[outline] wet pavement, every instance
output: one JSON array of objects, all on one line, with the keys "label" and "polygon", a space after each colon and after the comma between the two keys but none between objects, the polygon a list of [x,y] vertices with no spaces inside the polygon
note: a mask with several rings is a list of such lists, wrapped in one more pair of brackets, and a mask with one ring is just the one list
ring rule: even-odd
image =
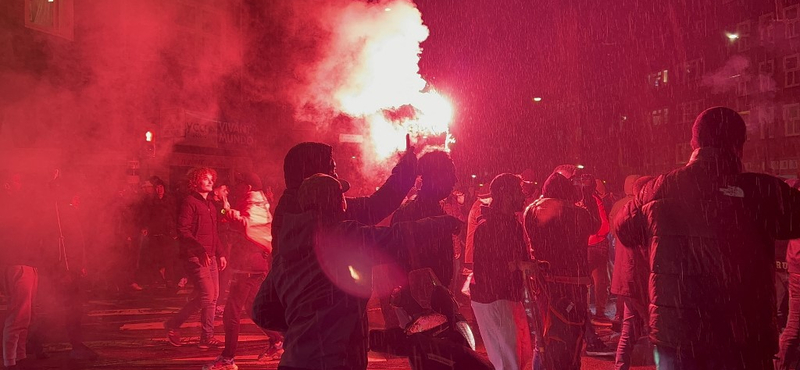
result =
[{"label": "wet pavement", "polygon": [[[196,347],[199,337],[199,325],[196,314],[182,327],[183,347],[173,347],[166,340],[163,323],[170,315],[178,310],[188,297],[188,291],[171,294],[162,290],[145,291],[139,292],[130,292],[112,297],[89,299],[87,306],[87,316],[84,321],[85,343],[100,354],[96,361],[76,361],[69,358],[70,349],[63,326],[54,314],[42,314],[44,348],[51,358],[32,361],[32,367],[38,369],[201,369],[202,365],[213,360],[222,349],[203,350]],[[278,361],[259,360],[258,356],[267,344],[267,340],[250,318],[244,319],[236,361],[240,369],[277,369]],[[388,358],[382,354],[370,353],[370,369],[409,369],[407,360],[400,358]],[[598,370],[613,369],[613,359],[583,357],[583,369]],[[371,304],[369,314],[372,327],[382,325],[382,319],[377,304]],[[599,333],[603,339],[613,345],[617,338],[609,329],[600,329]],[[221,320],[216,319],[217,340],[225,340]],[[485,351],[479,341],[478,351],[485,356]],[[633,367],[633,369],[655,369],[650,367]],[[6,307],[0,307],[4,313]],[[472,317],[466,309],[467,316]]]}]

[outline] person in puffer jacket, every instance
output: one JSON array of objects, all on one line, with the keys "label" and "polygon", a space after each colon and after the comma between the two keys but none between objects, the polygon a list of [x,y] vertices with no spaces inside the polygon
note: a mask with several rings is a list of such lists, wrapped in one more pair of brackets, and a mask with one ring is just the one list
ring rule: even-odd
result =
[{"label": "person in puffer jacket", "polygon": [[616,234],[623,246],[647,248],[649,257],[649,309],[650,337],[655,347],[657,369],[759,370],[773,368],[772,357],[778,351],[774,284],[775,239],[800,238],[800,193],[776,177],[764,174],[743,173],[741,160],[746,139],[746,126],[741,116],[730,108],[712,107],[701,113],[693,124],[691,145],[694,150],[687,165],[657,177],[645,186],[615,219]]},{"label": "person in puffer jacket", "polygon": [[302,213],[286,214],[281,234],[281,252],[275,256],[268,280],[273,282],[277,299],[284,305],[286,323],[284,349],[279,368],[284,370],[305,369],[312,370],[323,369],[348,370],[367,369],[367,328],[366,305],[372,290],[371,272],[373,265],[396,259],[402,248],[412,248],[423,240],[432,236],[455,234],[462,223],[455,218],[447,215],[427,218],[414,222],[399,223],[391,227],[368,226],[353,220],[345,220],[347,204],[338,180],[326,174],[316,174],[305,180],[298,190],[297,197]]}]

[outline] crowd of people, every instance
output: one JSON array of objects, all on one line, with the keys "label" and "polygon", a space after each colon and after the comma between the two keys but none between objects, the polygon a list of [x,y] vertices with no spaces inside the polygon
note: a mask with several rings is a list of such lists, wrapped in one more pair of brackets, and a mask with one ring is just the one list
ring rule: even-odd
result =
[{"label": "crowd of people", "polygon": [[[200,312],[200,349],[222,351],[216,360],[203,366],[204,370],[234,370],[241,319],[247,313],[262,329],[268,343],[261,356],[279,360],[281,370],[366,369],[371,339],[366,312],[369,298],[379,299],[386,326],[402,329],[412,338],[419,323],[397,301],[427,302],[409,277],[422,271],[472,313],[489,361],[478,356],[468,347],[448,352],[441,345],[426,347],[449,369],[580,369],[582,355],[615,355],[614,369],[631,369],[634,349],[650,351],[658,369],[797,369],[800,356],[800,181],[743,172],[741,159],[746,138],[746,124],[735,110],[715,106],[698,115],[692,129],[692,155],[686,166],[655,176],[628,175],[620,197],[606,190],[605,182],[576,165],[558,165],[539,187],[517,174],[499,173],[488,186],[488,193],[467,195],[456,190],[456,165],[447,153],[433,149],[419,156],[410,144],[386,180],[371,196],[347,198],[350,184],[337,176],[333,147],[322,143],[301,143],[290,149],[284,160],[285,191],[277,201],[255,173],[236,173],[233,184],[220,184],[213,168],[194,168],[187,175],[188,193],[179,199],[170,195],[163,180],[153,176],[140,185],[145,197],[128,208],[115,234],[137,248],[122,259],[136,261],[114,279],[117,288],[135,291],[157,287],[173,293],[189,285],[194,290],[186,304],[163,324],[169,345],[187,346],[180,329],[193,313]],[[39,279],[57,287],[69,337],[74,358],[93,359],[98,355],[83,343],[81,328],[83,279],[86,265],[85,245],[63,242],[84,237],[80,229],[60,220],[76,217],[81,199],[72,199],[67,208],[27,191],[19,176],[9,178],[1,204],[3,290],[9,303],[3,328],[3,356],[5,369],[25,369],[28,352],[44,355],[37,337],[35,306],[41,298]],[[617,348],[610,348],[596,333],[600,326],[620,333]],[[224,342],[214,335],[214,320],[222,316]],[[616,299],[615,316],[608,316],[609,294]],[[416,307],[422,312],[436,305],[426,302]],[[48,186],[59,188],[58,172]],[[42,230],[43,222],[59,226]]]}]

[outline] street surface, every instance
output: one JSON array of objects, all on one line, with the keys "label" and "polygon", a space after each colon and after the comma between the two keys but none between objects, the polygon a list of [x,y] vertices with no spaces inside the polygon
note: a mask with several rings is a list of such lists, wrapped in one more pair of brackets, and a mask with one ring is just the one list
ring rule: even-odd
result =
[{"label": "street surface", "polygon": [[[182,331],[184,346],[175,348],[167,343],[162,325],[172,312],[176,312],[187,299],[189,291],[184,290],[175,295],[160,290],[146,291],[126,293],[114,298],[92,298],[87,305],[87,316],[84,321],[86,344],[98,352],[100,356],[98,360],[91,362],[74,361],[69,358],[69,346],[63,326],[54,314],[45,314],[41,321],[44,325],[45,348],[50,357],[32,363],[36,369],[67,369],[71,370],[86,369],[201,369],[202,365],[213,360],[222,349],[201,350],[196,347],[199,337],[199,326],[196,315],[185,324]],[[278,361],[259,361],[257,357],[266,345],[266,339],[249,317],[243,322],[236,362],[241,370],[260,369],[277,369]],[[371,352],[369,369],[409,369],[407,360],[400,358],[391,358]],[[608,370],[613,368],[613,358],[583,357],[583,369],[596,370]],[[371,323],[375,326],[383,324],[377,304],[371,304],[369,314]],[[221,319],[216,319],[217,338],[222,341],[224,337]],[[600,330],[601,337],[609,341],[616,341],[610,330]],[[485,351],[479,340],[478,351],[485,356]],[[632,368],[652,370],[653,366]],[[5,313],[4,300],[0,310]],[[51,311],[51,307],[42,311]]]}]

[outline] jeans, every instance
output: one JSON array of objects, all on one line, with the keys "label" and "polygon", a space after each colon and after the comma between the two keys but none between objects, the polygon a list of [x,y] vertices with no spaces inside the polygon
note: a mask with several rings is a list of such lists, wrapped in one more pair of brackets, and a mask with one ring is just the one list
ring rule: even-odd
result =
[{"label": "jeans", "polygon": [[605,317],[605,311],[608,300],[608,292],[609,284],[608,273],[609,243],[607,239],[599,243],[588,248],[588,267],[590,271],[593,283],[595,297],[596,309],[595,316],[600,317]]},{"label": "jeans", "polygon": [[214,331],[214,320],[215,306],[219,291],[219,272],[217,266],[217,262],[215,257],[211,257],[211,262],[206,266],[201,266],[197,257],[193,257],[185,262],[185,268],[190,280],[194,286],[194,291],[191,296],[190,300],[178,313],[165,323],[166,329],[177,329],[193,314],[200,310],[201,336],[201,341],[207,340],[213,337]]},{"label": "jeans", "polygon": [[527,331],[528,327],[524,321],[525,315],[522,303],[505,300],[499,300],[491,303],[471,302],[473,311],[490,361],[496,370],[516,370],[522,368],[527,368],[531,366],[524,364],[529,360],[531,346],[530,335]]},{"label": "jeans", "polygon": [[216,306],[225,306],[228,299],[230,293],[232,281],[233,270],[228,268],[224,270],[219,272],[219,292],[218,297],[216,302]]},{"label": "jeans", "polygon": [[786,328],[788,316],[789,288],[789,273],[784,270],[782,271],[776,271],[775,278],[775,283],[777,303],[777,315],[779,328]]},{"label": "jeans", "polygon": [[797,368],[798,362],[798,347],[800,347],[800,274],[794,273],[789,273],[789,308],[786,326],[780,337],[780,345],[775,368],[778,370]]},{"label": "jeans", "polygon": [[655,360],[657,370],[773,370],[773,364],[770,356],[762,356],[754,353],[746,348],[730,348],[726,351],[704,350],[704,345],[700,344],[693,348],[689,347],[680,349],[656,345],[655,350]]},{"label": "jeans", "polygon": [[[225,358],[233,358],[237,348],[240,329],[240,323],[243,311],[247,311],[248,315],[251,315],[254,298],[267,274],[258,274],[233,273],[230,282],[230,289],[223,316],[223,320],[225,332],[225,347],[221,356]],[[281,336],[278,332],[266,331],[266,334],[274,340],[281,340]]]},{"label": "jeans", "polygon": [[3,328],[3,361],[5,367],[14,366],[17,362],[26,358],[26,344],[33,313],[33,303],[38,287],[38,270],[33,267],[21,265],[12,265],[3,269],[3,283],[9,299],[6,319]]},{"label": "jeans", "polygon": [[640,304],[636,304],[633,300],[627,297],[617,297],[624,302],[624,313],[622,317],[622,325],[621,332],[617,348],[615,363],[615,370],[628,370],[631,366],[631,357],[638,339],[645,334],[645,319],[644,310],[647,309]]}]

